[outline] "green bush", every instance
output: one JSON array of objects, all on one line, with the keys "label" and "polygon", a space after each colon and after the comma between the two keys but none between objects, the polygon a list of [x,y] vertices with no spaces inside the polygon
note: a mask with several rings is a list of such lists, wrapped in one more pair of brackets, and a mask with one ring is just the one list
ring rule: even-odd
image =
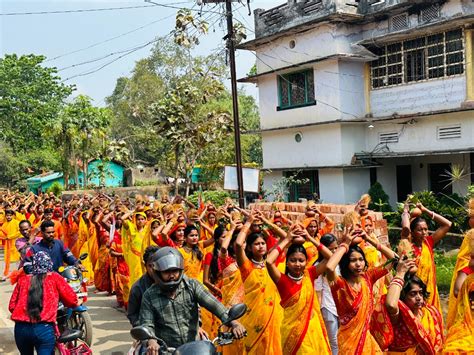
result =
[{"label": "green bush", "polygon": [[368,191],[368,193],[371,197],[372,201],[369,206],[369,209],[376,211],[383,212],[391,212],[392,210],[390,204],[389,197],[383,189],[382,185],[378,181],[372,185]]},{"label": "green bush", "polygon": [[[225,199],[229,197],[233,197],[231,194],[225,191],[219,190],[221,191],[215,190],[213,191],[203,191],[202,194],[202,198],[204,202],[211,202],[217,207],[222,205],[225,203]],[[197,206],[198,203],[199,193],[198,191],[191,194],[188,198],[188,200]]]},{"label": "green bush", "polygon": [[434,258],[435,259],[436,271],[438,289],[440,293],[449,293],[451,281],[455,266],[457,257],[456,255],[452,256],[447,256],[443,253],[436,252]]},{"label": "green bush", "polygon": [[[462,233],[469,229],[466,208],[466,199],[456,194],[445,195],[441,194],[437,196],[432,191],[423,191],[419,192],[414,192],[412,200],[413,203],[420,202],[427,208],[445,217],[453,223],[450,232],[457,233]],[[427,218],[430,230],[436,230],[436,223],[429,218]]]},{"label": "green bush", "polygon": [[57,181],[55,182],[53,182],[51,186],[45,191],[49,193],[52,192],[57,197],[59,197],[64,189],[63,185]]}]

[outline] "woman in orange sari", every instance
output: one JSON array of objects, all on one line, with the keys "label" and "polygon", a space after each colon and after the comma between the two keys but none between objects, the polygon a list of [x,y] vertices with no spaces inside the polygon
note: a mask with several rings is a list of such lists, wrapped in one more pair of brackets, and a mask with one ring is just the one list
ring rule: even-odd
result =
[{"label": "woman in orange sari", "polygon": [[102,210],[100,210],[94,217],[92,220],[96,230],[96,235],[98,247],[98,256],[96,269],[94,271],[94,282],[95,286],[98,291],[107,291],[110,295],[113,290],[112,278],[111,277],[109,247],[109,234],[110,228],[107,230],[102,220],[104,217]]},{"label": "woman in orange sari", "polygon": [[404,354],[415,355],[435,355],[442,349],[443,343],[443,339],[442,316],[438,310],[425,302],[428,296],[426,285],[416,276],[409,273],[410,269],[415,268],[415,260],[403,259],[398,262],[396,274],[389,286],[387,295],[382,296],[381,302],[385,305],[380,314],[376,314],[379,321],[383,317],[385,321],[380,323],[378,328],[384,327],[388,326],[389,330],[390,338],[385,345],[388,345],[388,355]]},{"label": "woman in orange sari", "polygon": [[[384,267],[367,269],[368,264],[363,251],[358,245],[348,246],[344,245],[337,249],[334,255],[338,255],[341,277],[335,273],[338,259],[331,257],[327,264],[327,274],[339,317],[340,325],[338,337],[339,354],[381,354],[382,351],[370,331],[370,326],[374,305],[373,285],[378,280],[386,275],[391,264]],[[393,259],[395,255],[391,249],[383,245],[360,229],[352,230],[352,235],[362,237],[377,248],[387,259]],[[360,243],[361,239],[356,237],[353,244]]]},{"label": "woman in orange sari", "polygon": [[471,273],[465,280],[458,295],[457,312],[453,327],[448,328],[448,333],[444,349],[443,350],[443,354],[470,354],[474,353],[474,273]]},{"label": "woman in orange sari", "polygon": [[402,215],[402,228],[406,229],[409,224],[409,231],[410,229],[412,248],[415,256],[418,269],[416,274],[424,283],[427,287],[428,296],[427,303],[433,305],[441,312],[441,307],[436,278],[436,269],[434,259],[434,246],[447,235],[452,224],[449,220],[440,215],[425,208],[421,203],[417,203],[417,207],[424,213],[430,216],[434,221],[440,225],[438,229],[430,236],[426,220],[420,217],[415,218],[410,222],[407,210]]},{"label": "woman in orange sari", "polygon": [[258,233],[254,233],[248,234],[253,222],[258,217],[256,213],[252,213],[249,217],[239,233],[235,244],[237,261],[240,271],[245,292],[244,301],[248,308],[247,314],[242,319],[242,323],[247,331],[248,335],[244,340],[246,350],[248,354],[281,354],[280,327],[282,316],[282,311],[279,304],[280,299],[275,285],[272,281],[265,266],[265,258],[267,251],[266,242],[262,234]]},{"label": "woman in orange sari", "polygon": [[[307,267],[307,253],[302,244],[305,239],[314,244],[318,251],[328,259],[332,253],[318,241],[311,237],[301,225],[293,225],[286,237],[280,241],[277,247],[271,251],[266,261],[270,277],[276,285],[281,298],[281,304],[284,310],[281,328],[281,341],[282,353],[286,355],[301,354],[331,354],[325,325],[321,313],[318,299],[315,295],[314,284],[315,279],[326,270],[327,259],[315,266]],[[289,245],[286,261],[286,272],[282,274],[276,264],[278,257]]]}]

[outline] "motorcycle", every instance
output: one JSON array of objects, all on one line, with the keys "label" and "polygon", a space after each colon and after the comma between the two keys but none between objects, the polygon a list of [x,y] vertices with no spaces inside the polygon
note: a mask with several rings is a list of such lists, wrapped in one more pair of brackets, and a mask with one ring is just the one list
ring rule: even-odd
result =
[{"label": "motorcycle", "polygon": [[[221,331],[222,326],[226,326],[229,327],[231,322],[242,317],[246,313],[247,307],[245,304],[236,304],[229,309],[228,316],[228,320],[220,325],[218,329],[218,336],[213,340],[202,340],[190,342],[182,345],[177,348],[168,347],[165,341],[156,337],[147,327],[139,326],[132,328],[130,332],[133,338],[141,343],[150,339],[153,339],[157,341],[160,347],[159,351],[160,355],[218,355],[223,354],[217,350],[219,347],[231,344],[234,340],[233,332]],[[135,349],[135,353],[146,353],[141,349]]]},{"label": "motorcycle", "polygon": [[[57,322],[60,334],[68,330],[77,330],[81,331],[80,339],[84,341],[90,347],[92,343],[92,321],[88,309],[84,304],[87,300],[87,286],[86,288],[87,279],[83,277],[83,272],[75,266],[68,266],[64,267],[60,267],[59,272],[74,291],[78,297],[83,300],[82,304],[74,308],[67,308],[60,302],[58,307]],[[87,258],[89,254],[85,253],[79,256],[80,261]]]}]

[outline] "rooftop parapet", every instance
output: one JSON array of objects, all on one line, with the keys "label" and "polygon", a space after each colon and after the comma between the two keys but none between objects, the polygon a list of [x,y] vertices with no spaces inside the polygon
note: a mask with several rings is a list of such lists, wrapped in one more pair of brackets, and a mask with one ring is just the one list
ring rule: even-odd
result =
[{"label": "rooftop parapet", "polygon": [[254,10],[255,32],[255,39],[274,35],[282,31],[303,25],[329,20],[349,22],[363,22],[373,20],[374,17],[382,17],[392,15],[410,8],[420,8],[432,6],[433,4],[445,2],[447,0],[433,0],[429,1],[413,0],[288,0],[287,2],[268,10],[258,9]]}]

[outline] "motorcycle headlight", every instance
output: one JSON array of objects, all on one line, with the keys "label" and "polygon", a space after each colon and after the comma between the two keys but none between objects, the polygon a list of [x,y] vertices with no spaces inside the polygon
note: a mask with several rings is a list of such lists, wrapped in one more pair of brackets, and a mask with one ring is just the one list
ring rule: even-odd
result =
[{"label": "motorcycle headlight", "polygon": [[70,279],[68,283],[71,287],[76,293],[81,291],[81,282],[77,281],[72,281]]}]

